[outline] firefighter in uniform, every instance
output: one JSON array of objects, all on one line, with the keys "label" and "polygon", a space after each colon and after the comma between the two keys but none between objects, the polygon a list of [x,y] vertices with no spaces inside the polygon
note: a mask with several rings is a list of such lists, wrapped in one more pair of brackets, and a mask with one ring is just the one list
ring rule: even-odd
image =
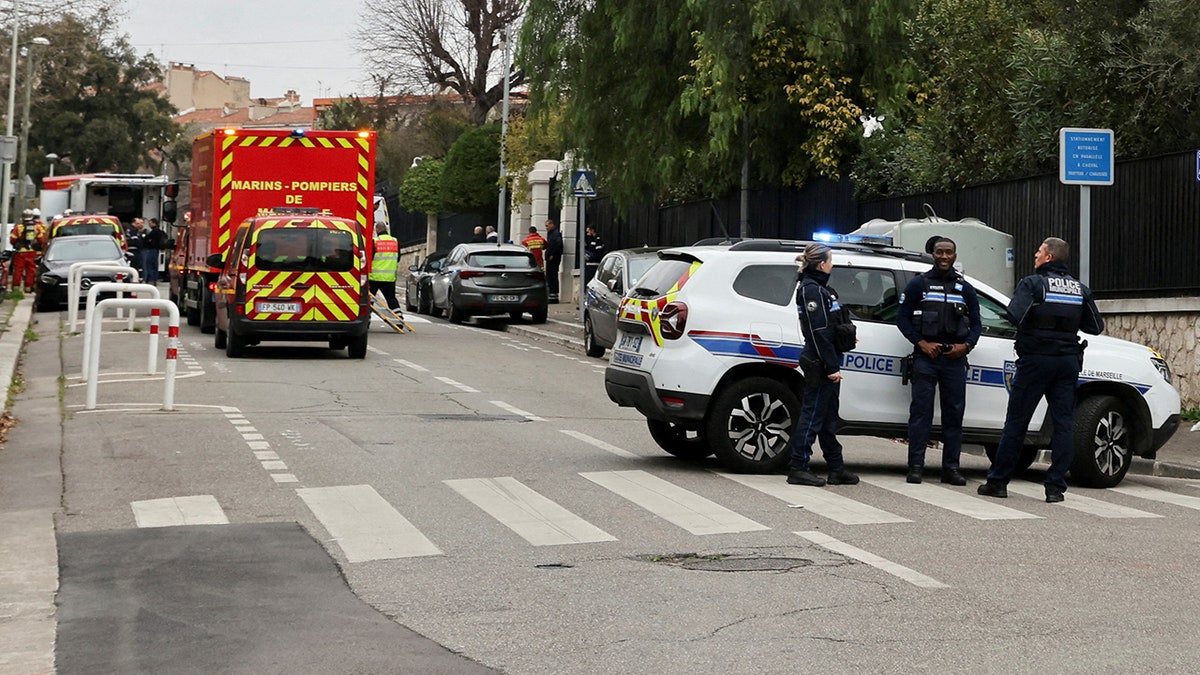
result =
[{"label": "firefighter in uniform", "polygon": [[23,213],[22,222],[14,227],[10,235],[10,241],[15,251],[13,258],[13,289],[21,288],[27,293],[33,292],[36,284],[36,258],[44,248],[46,241],[46,229],[30,209],[26,209]]},{"label": "firefighter in uniform", "polygon": [[379,221],[376,225],[376,236],[374,242],[371,270],[368,276],[368,281],[371,294],[382,293],[389,309],[394,312],[398,310],[400,305],[395,293],[399,252],[398,241],[388,233],[387,224]]},{"label": "firefighter in uniform", "polygon": [[522,240],[521,244],[527,248],[532,253],[539,268],[544,270],[545,266],[544,261],[544,250],[548,242],[539,234],[536,225],[529,226],[529,234]]},{"label": "firefighter in uniform", "polygon": [[1045,240],[1034,255],[1036,273],[1021,280],[1007,309],[1009,319],[1018,327],[1015,348],[1018,356],[1002,435],[985,483],[979,486],[978,494],[1000,498],[1007,497],[1007,484],[1013,473],[1032,413],[1043,396],[1047,398],[1053,430],[1051,440],[1051,464],[1045,478],[1046,502],[1062,502],[1066,488],[1065,475],[1073,460],[1074,415],[1076,388],[1086,342],[1079,342],[1078,331],[1094,335],[1103,332],[1104,322],[1093,299],[1091,290],[1068,273],[1069,245],[1064,240],[1052,237]]},{"label": "firefighter in uniform", "polygon": [[934,265],[931,270],[912,279],[903,292],[897,319],[899,330],[915,347],[912,359],[912,396],[908,426],[908,483],[920,483],[933,419],[934,389],[940,392],[942,443],[941,482],[957,486],[967,485],[959,467],[968,369],[967,354],[973,349],[981,334],[980,308],[976,291],[955,269],[956,243],[947,238],[938,238],[933,247]]}]

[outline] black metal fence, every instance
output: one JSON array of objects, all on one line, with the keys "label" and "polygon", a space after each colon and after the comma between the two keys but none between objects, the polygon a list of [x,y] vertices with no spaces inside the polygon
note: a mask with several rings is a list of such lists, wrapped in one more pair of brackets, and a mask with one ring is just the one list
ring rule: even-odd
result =
[{"label": "black metal fence", "polygon": [[[1091,245],[1090,284],[1100,298],[1131,298],[1199,295],[1200,283],[1200,157],[1190,152],[1117,163],[1113,186],[1091,187]],[[1014,237],[1017,278],[1033,272],[1032,255],[1045,237],[1058,236],[1078,247],[1080,187],[1061,184],[1055,174],[965,188],[947,193],[934,193],[863,202],[855,201],[849,182],[815,181],[801,190],[769,189],[751,191],[749,207],[750,236],[804,239],[819,231],[848,233],[872,218],[922,217],[924,204],[929,204],[941,217],[953,220],[972,216]],[[649,245],[684,245],[707,237],[739,235],[739,196],[735,194],[714,200],[667,206],[639,206],[619,212],[610,200],[600,198],[589,201],[587,219],[613,249]],[[1077,254],[1071,265],[1078,272]]]}]

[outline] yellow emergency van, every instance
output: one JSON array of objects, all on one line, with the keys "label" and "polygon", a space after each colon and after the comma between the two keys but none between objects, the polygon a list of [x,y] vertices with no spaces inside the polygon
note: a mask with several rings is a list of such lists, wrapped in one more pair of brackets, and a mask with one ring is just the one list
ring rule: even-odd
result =
[{"label": "yellow emergency van", "polygon": [[210,255],[208,264],[222,270],[213,290],[216,307],[215,346],[232,358],[243,356],[245,348],[266,341],[327,341],[331,349],[348,349],[350,358],[361,359],[366,355],[370,314],[367,278],[369,254],[368,241],[356,221],[306,209],[276,209],[242,221],[226,254]]}]

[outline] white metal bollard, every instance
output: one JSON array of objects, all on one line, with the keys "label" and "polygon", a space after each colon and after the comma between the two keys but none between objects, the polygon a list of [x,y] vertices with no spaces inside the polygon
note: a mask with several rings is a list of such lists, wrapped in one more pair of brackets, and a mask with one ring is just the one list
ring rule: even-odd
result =
[{"label": "white metal bollard", "polygon": [[99,360],[102,332],[99,328],[106,308],[127,308],[166,309],[169,317],[168,342],[166,352],[165,382],[163,410],[171,411],[174,407],[174,384],[176,372],[179,328],[179,310],[172,301],[160,299],[145,299],[122,298],[101,300],[88,318],[90,351],[97,356],[90,361],[87,376],[86,410],[95,410],[98,386]]},{"label": "white metal bollard", "polygon": [[140,280],[138,273],[133,267],[115,262],[105,262],[83,261],[71,264],[68,273],[67,283],[68,301],[68,332],[72,333],[76,331],[78,316],[78,306],[80,298],[80,288],[82,276],[85,272],[112,271],[121,271],[129,273],[129,281],[136,282]]},{"label": "white metal bollard", "polygon": [[[89,336],[91,329],[90,317],[94,311],[98,293],[105,291],[128,291],[132,293],[146,292],[156,299],[162,297],[159,289],[155,285],[120,282],[98,282],[89,288],[85,306],[85,321],[84,342],[81,367],[81,375],[86,377],[90,357],[91,357]],[[157,325],[152,331],[154,335],[151,346],[150,368],[147,374],[153,374],[156,367]],[[131,310],[130,317],[130,328],[132,328],[134,314]]]}]

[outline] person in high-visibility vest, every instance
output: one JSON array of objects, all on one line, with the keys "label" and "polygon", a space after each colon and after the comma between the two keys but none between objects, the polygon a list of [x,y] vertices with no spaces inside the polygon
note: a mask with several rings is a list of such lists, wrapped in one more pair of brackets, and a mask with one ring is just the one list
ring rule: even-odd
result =
[{"label": "person in high-visibility vest", "polygon": [[547,243],[545,238],[540,235],[535,225],[529,226],[529,235],[523,239],[521,243],[532,253],[539,268],[544,269],[544,261],[543,254]]},{"label": "person in high-visibility vest", "polygon": [[26,210],[23,214],[22,222],[16,225],[10,234],[10,241],[15,251],[12,262],[13,278],[12,282],[14,289],[21,288],[27,293],[32,293],[36,285],[36,258],[44,248],[47,239],[45,226],[41,223],[31,210]]},{"label": "person in high-visibility vest", "polygon": [[382,293],[389,309],[393,311],[397,311],[400,305],[395,293],[399,255],[398,241],[388,233],[386,223],[380,222],[376,224],[376,236],[374,242],[374,251],[371,268],[368,279],[371,294]]}]

